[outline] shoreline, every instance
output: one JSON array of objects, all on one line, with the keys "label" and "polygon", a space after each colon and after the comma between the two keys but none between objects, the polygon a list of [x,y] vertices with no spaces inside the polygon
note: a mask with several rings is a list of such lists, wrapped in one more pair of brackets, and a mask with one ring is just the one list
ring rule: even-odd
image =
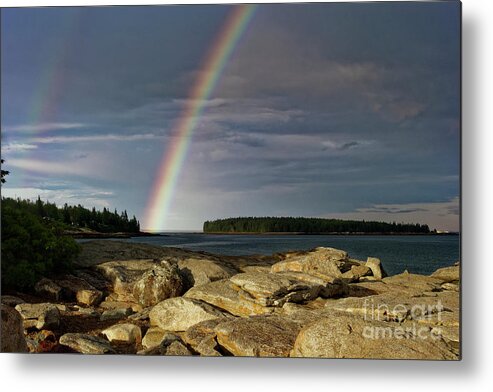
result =
[{"label": "shoreline", "polygon": [[[229,256],[120,241],[90,241],[85,243],[71,273],[41,278],[31,290],[24,292],[6,290],[2,292],[2,325],[14,325],[4,336],[10,336],[3,352],[165,355],[350,358],[423,359],[460,360],[460,267],[458,263],[435,271],[430,276],[406,272],[388,276],[380,260],[369,255],[366,261],[353,259],[343,250],[321,247],[306,251],[295,251],[265,256]],[[447,308],[445,325],[440,318],[408,312],[408,307],[418,308],[443,305]],[[366,330],[377,332],[383,328],[392,335],[384,341],[367,337]],[[419,338],[422,333],[437,333],[440,340]],[[391,310],[386,316],[379,313],[379,305]],[[323,333],[329,327],[336,332],[333,337]],[[402,336],[403,327],[410,336]],[[362,317],[369,310],[371,317]],[[364,353],[357,347],[365,347]]]},{"label": "shoreline", "polygon": [[166,237],[166,234],[152,233],[144,232],[134,233],[118,232],[114,233],[90,232],[74,232],[66,231],[63,235],[71,237],[75,239],[123,239],[145,237]]}]

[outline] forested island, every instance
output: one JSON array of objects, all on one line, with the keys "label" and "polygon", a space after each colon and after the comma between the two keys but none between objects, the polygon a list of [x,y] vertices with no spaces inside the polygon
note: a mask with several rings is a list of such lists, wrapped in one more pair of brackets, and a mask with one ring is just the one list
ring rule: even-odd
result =
[{"label": "forested island", "polygon": [[364,221],[316,218],[292,217],[238,217],[210,221],[206,221],[203,226],[204,233],[289,233],[312,234],[430,234],[431,232],[428,225],[417,224],[391,223],[372,221]]}]

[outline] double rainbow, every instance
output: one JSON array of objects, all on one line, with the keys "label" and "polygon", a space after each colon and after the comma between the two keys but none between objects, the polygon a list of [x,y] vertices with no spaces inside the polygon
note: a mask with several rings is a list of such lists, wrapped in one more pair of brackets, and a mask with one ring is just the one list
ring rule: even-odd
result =
[{"label": "double rainbow", "polygon": [[146,230],[155,231],[165,229],[165,223],[178,178],[182,167],[196,126],[205,108],[205,104],[213,92],[223,71],[254,13],[257,6],[249,4],[236,5],[214,42],[211,49],[206,56],[202,70],[190,93],[185,107],[172,132],[173,137],[163,156],[157,172],[146,209],[144,226]]}]

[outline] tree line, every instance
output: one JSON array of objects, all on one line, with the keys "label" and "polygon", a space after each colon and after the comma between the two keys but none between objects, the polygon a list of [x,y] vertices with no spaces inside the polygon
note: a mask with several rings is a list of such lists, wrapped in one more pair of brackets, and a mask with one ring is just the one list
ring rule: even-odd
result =
[{"label": "tree line", "polygon": [[74,206],[69,206],[66,202],[62,207],[58,207],[55,203],[45,202],[38,197],[36,201],[7,198],[2,198],[2,203],[27,212],[32,214],[44,220],[49,220],[59,222],[70,227],[87,228],[105,233],[120,232],[136,233],[140,232],[140,223],[135,216],[129,218],[126,210],[120,213],[115,208],[114,213],[104,207],[102,211],[95,208],[88,209],[80,205]]},{"label": "tree line", "polygon": [[426,234],[431,232],[428,225],[399,223],[390,223],[374,221],[364,221],[316,218],[292,217],[238,217],[234,218],[221,219],[203,222],[203,231],[207,233],[247,233],[292,232],[309,234],[322,233],[381,233],[385,234],[398,233]]},{"label": "tree line", "polygon": [[35,204],[24,201],[3,198],[1,205],[2,230],[1,235],[1,275],[2,293],[10,289],[20,290],[31,289],[38,280],[44,276],[48,277],[53,275],[70,271],[72,267],[72,262],[80,251],[80,247],[73,238],[62,235],[67,226],[59,221],[52,219],[43,219],[34,212],[36,208]]}]

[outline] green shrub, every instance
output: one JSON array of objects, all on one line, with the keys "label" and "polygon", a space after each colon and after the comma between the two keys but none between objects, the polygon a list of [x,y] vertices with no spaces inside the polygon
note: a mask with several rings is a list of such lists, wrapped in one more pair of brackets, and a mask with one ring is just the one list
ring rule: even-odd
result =
[{"label": "green shrub", "polygon": [[1,209],[2,227],[1,236],[1,273],[2,287],[23,290],[32,288],[40,277],[70,271],[74,259],[80,250],[78,245],[72,238],[62,236],[60,227],[56,222],[44,221],[32,213],[13,203],[6,202],[3,199]]}]

